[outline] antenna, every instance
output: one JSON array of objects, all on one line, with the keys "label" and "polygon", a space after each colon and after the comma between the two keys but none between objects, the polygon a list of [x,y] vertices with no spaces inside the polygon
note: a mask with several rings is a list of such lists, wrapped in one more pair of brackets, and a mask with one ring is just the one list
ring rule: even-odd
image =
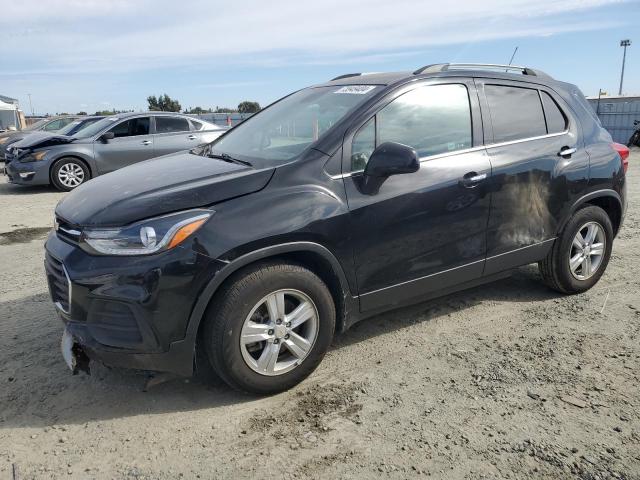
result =
[{"label": "antenna", "polygon": [[519,47],[517,45],[514,50],[508,65],[512,65],[512,63],[517,52]]}]

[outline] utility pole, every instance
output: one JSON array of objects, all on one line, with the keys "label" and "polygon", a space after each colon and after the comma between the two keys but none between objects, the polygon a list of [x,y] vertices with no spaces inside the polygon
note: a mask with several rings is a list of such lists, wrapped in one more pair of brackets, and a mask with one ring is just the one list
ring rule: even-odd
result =
[{"label": "utility pole", "polygon": [[623,83],[625,66],[626,58],[626,53],[627,47],[631,45],[631,41],[628,39],[624,39],[626,40],[621,40],[620,45],[624,49],[623,52],[623,57],[621,73],[619,91],[618,95],[622,95]]},{"label": "utility pole", "polygon": [[34,116],[34,111],[32,105],[31,95],[32,94],[28,93],[30,108],[31,112],[31,116]]}]

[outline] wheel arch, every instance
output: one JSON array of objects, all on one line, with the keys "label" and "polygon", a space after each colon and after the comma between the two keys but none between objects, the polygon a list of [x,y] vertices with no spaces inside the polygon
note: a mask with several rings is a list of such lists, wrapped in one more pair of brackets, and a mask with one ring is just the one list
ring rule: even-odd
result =
[{"label": "wheel arch", "polygon": [[259,262],[278,259],[292,261],[308,268],[321,278],[330,290],[336,306],[336,332],[344,331],[347,326],[346,318],[350,311],[357,310],[357,299],[353,296],[343,269],[339,261],[331,251],[321,244],[305,241],[275,245],[256,250],[241,256],[223,267],[207,285],[199,296],[190,316],[186,337],[194,348],[194,360],[196,355],[196,345],[201,331],[202,323],[207,311],[223,284],[229,280],[231,276],[242,269]]},{"label": "wheel arch", "polygon": [[50,162],[49,169],[49,178],[51,182],[53,178],[53,169],[56,163],[60,160],[67,158],[69,158],[80,161],[86,166],[90,174],[90,178],[94,178],[96,176],[95,171],[91,163],[85,158],[81,156],[73,154],[63,154],[58,157],[54,159]]},{"label": "wheel arch", "polygon": [[621,197],[616,191],[609,189],[604,189],[589,193],[579,198],[572,206],[569,212],[565,217],[559,226],[558,233],[562,231],[569,220],[577,210],[588,205],[592,205],[600,207],[606,212],[610,219],[613,227],[614,236],[616,236],[621,225],[623,214],[623,203]]}]

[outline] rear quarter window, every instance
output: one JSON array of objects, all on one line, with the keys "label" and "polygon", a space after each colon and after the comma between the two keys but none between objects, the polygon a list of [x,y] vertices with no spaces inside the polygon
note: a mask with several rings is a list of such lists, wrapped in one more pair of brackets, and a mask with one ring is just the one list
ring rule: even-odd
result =
[{"label": "rear quarter window", "polygon": [[547,92],[541,91],[541,94],[547,126],[548,133],[557,133],[565,131],[567,126],[567,120],[565,115],[552,97]]}]

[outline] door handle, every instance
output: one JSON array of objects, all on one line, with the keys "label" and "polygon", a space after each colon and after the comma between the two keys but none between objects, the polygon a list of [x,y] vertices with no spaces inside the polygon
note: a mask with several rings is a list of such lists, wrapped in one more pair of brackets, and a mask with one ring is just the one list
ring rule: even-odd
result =
[{"label": "door handle", "polygon": [[463,176],[463,177],[460,181],[461,185],[466,188],[473,188],[477,186],[481,182],[487,178],[487,174],[485,173],[478,174],[477,172],[469,172]]},{"label": "door handle", "polygon": [[145,140],[141,142],[143,146],[144,145],[148,145],[147,146],[152,144],[153,143],[149,140]]},{"label": "door handle", "polygon": [[197,137],[194,135],[192,134],[187,137],[190,140],[195,140]]},{"label": "door handle", "polygon": [[574,148],[566,147],[566,146],[561,148],[560,153],[559,151],[558,156],[565,158],[570,158],[572,154],[573,154],[577,152],[577,148],[573,147]]}]

